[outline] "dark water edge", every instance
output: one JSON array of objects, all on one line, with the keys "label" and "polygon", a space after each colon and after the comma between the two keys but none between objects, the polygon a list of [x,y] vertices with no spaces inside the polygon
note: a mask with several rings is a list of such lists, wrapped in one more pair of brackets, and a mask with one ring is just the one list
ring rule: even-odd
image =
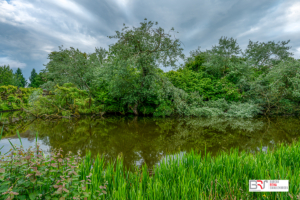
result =
[{"label": "dark water edge", "polygon": [[227,152],[232,148],[238,147],[241,150],[248,151],[253,153],[257,151],[262,147],[265,152],[267,148],[273,148],[275,144],[278,144],[282,142],[290,144],[294,140],[298,140],[300,133],[300,119],[297,117],[280,116],[268,118],[262,117],[251,119],[219,118],[166,118],[119,116],[99,117],[83,116],[79,118],[48,120],[29,118],[24,118],[21,112],[13,112],[2,115],[1,123],[5,124],[4,134],[0,143],[0,149],[3,144],[4,148],[0,151],[3,153],[7,152],[11,147],[8,140],[15,144],[20,144],[19,140],[16,134],[17,129],[20,133],[24,147],[27,148],[34,145],[36,132],[38,132],[38,140],[45,152],[55,148],[62,148],[66,154],[69,150],[75,153],[80,150],[84,156],[87,150],[91,151],[93,156],[100,154],[104,155],[109,160],[115,160],[120,153],[123,154],[125,167],[132,167],[146,164],[150,167],[158,163],[164,156],[187,152],[193,150],[204,152],[205,150],[213,155],[223,151]]}]

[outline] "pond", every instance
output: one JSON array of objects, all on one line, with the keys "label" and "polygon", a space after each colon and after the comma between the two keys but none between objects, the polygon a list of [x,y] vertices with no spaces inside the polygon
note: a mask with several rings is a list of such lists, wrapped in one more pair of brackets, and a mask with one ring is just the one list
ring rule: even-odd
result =
[{"label": "pond", "polygon": [[79,118],[52,120],[32,119],[22,119],[20,113],[14,113],[5,113],[2,117],[1,122],[5,128],[2,139],[0,142],[0,148],[4,145],[1,152],[5,153],[11,148],[8,139],[14,144],[21,144],[15,131],[18,130],[22,139],[23,146],[27,148],[34,145],[36,132],[38,132],[38,141],[46,154],[52,148],[62,148],[66,154],[69,150],[76,153],[79,149],[84,155],[87,150],[91,151],[92,155],[101,154],[105,156],[108,160],[115,160],[121,152],[123,154],[125,166],[130,167],[135,166],[139,166],[145,163],[150,167],[158,163],[164,156],[179,153],[183,153],[191,150],[206,151],[214,155],[221,151],[227,152],[232,148],[237,147],[241,150],[256,152],[262,147],[265,152],[268,148],[273,148],[275,144],[282,142],[289,143],[299,138],[300,134],[300,119],[295,117],[281,117],[269,118],[263,117],[255,119],[206,118],[164,118],[142,117],[130,117],[114,116],[102,118],[93,118],[89,116],[84,116]]}]

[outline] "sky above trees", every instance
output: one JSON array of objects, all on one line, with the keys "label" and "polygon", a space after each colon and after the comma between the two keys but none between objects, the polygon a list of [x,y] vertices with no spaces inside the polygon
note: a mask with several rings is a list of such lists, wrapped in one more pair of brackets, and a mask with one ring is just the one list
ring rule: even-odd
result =
[{"label": "sky above trees", "polygon": [[103,47],[108,49],[108,45],[115,43],[117,39],[110,39],[106,36],[115,35],[115,31],[122,29],[124,23],[129,27],[133,26],[138,27],[145,18],[152,21],[157,21],[159,26],[169,31],[173,26],[179,33],[175,36],[183,43],[184,53],[188,57],[190,52],[200,46],[202,50],[211,49],[212,45],[216,45],[221,36],[234,37],[241,48],[245,49],[248,44],[249,40],[262,42],[291,40],[290,45],[295,58],[300,59],[300,11],[300,0],[263,0],[259,1],[245,0],[241,1],[237,0],[201,0],[197,1],[191,0],[182,1],[178,0],[153,0],[149,1],[143,0],[87,0],[83,1],[75,0],[0,0],[0,65],[8,65],[15,70],[20,67],[26,79],[28,79],[33,68],[39,72],[48,61],[47,57],[50,52],[59,50],[58,46],[63,45],[64,48],[74,47],[83,52],[91,53],[95,51],[95,47]]}]

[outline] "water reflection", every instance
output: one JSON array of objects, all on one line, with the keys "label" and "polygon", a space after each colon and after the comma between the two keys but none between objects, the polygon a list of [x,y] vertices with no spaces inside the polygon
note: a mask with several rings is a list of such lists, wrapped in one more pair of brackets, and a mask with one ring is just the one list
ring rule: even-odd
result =
[{"label": "water reflection", "polygon": [[[182,118],[178,119],[170,118],[141,118],[122,117],[96,118],[86,117],[78,119],[67,119],[47,121],[39,119],[35,120],[26,119],[9,123],[8,116],[2,118],[1,122],[6,124],[6,128],[4,138],[0,143],[0,147],[5,144],[5,147],[0,151],[4,152],[10,148],[7,138],[16,138],[16,130],[18,129],[22,138],[26,138],[22,143],[28,146],[34,144],[35,138],[35,133],[39,132],[39,140],[45,148],[63,148],[64,152],[81,150],[85,154],[86,150],[91,150],[92,154],[96,155],[97,153],[104,154],[108,160],[116,158],[121,152],[124,157],[124,164],[128,167],[145,163],[149,166],[152,166],[160,161],[162,156],[182,151],[189,151],[194,148],[203,152],[205,148],[214,155],[218,152],[223,151],[227,151],[233,147],[239,147],[240,150],[245,150],[253,152],[257,151],[261,146],[265,147],[272,147],[279,142],[285,142],[290,143],[300,136],[300,121],[298,118],[286,117],[251,119],[251,120],[240,119],[204,118]],[[12,120],[17,117],[13,115]]]}]

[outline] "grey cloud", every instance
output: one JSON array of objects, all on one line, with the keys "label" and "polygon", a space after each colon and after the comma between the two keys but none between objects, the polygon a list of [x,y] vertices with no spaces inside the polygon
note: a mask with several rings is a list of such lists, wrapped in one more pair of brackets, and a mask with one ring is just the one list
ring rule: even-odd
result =
[{"label": "grey cloud", "polygon": [[158,25],[168,31],[173,27],[180,33],[175,35],[183,42],[184,53],[188,56],[190,51],[200,46],[202,50],[209,49],[216,44],[221,36],[234,37],[242,48],[246,48],[249,40],[266,42],[272,40],[279,41],[291,39],[292,50],[297,58],[300,58],[300,30],[290,31],[293,27],[288,10],[299,2],[295,0],[263,0],[259,1],[247,0],[242,1],[236,0],[223,1],[219,0],[204,0],[200,1],[188,0],[184,1],[174,0],[154,0],[150,1],[126,0],[91,0],[81,1],[77,0],[71,1],[47,0],[43,1],[35,0],[13,0],[9,1],[0,0],[0,61],[13,63],[13,61],[26,64],[23,69],[24,76],[28,78],[33,67],[38,71],[44,68],[43,64],[47,63],[48,52],[58,50],[58,46],[62,45],[66,48],[73,47],[89,53],[94,52],[95,47],[103,47],[107,49],[109,44],[116,42],[106,36],[114,35],[116,30],[121,30],[123,24],[137,27],[144,18],[153,21],[158,21]]}]

